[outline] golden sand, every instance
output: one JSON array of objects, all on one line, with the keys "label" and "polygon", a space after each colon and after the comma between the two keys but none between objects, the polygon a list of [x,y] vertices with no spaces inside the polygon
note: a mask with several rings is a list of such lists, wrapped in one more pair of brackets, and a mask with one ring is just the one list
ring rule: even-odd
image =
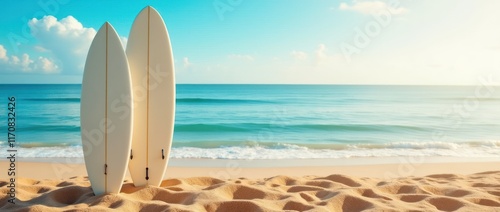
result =
[{"label": "golden sand", "polygon": [[361,178],[337,174],[326,176],[309,176],[299,177],[277,176],[259,179],[220,179],[208,177],[176,178],[164,180],[160,187],[146,187],[136,188],[127,179],[120,194],[111,194],[94,196],[87,177],[79,176],[60,180],[17,178],[17,204],[7,203],[8,183],[5,179],[0,180],[0,211],[76,211],[90,209],[94,211],[114,209],[121,211],[282,211],[286,210],[295,211],[500,211],[500,170],[467,175],[449,174],[429,175],[421,177],[406,177],[390,179],[374,178]]}]

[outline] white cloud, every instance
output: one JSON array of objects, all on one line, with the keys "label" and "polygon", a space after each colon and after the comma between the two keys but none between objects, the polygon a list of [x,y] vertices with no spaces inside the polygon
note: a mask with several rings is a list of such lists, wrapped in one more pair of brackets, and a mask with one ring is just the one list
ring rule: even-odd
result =
[{"label": "white cloud", "polygon": [[25,72],[31,72],[54,73],[59,73],[59,67],[54,62],[54,61],[44,57],[39,57],[35,60],[31,59],[29,55],[25,53],[20,58],[15,55],[9,56],[7,51],[2,44],[0,47],[0,70],[7,72],[14,72],[18,71]]},{"label": "white cloud", "polygon": [[228,58],[234,60],[238,60],[247,61],[249,62],[254,61],[254,58],[250,55],[232,54],[229,54],[231,55],[228,55]]},{"label": "white cloud", "polygon": [[22,71],[29,72],[33,71],[31,66],[33,62],[34,61],[30,59],[29,55],[25,53],[26,54],[23,54],[21,59],[20,62],[20,63],[14,65],[18,65],[20,66]]},{"label": "white cloud", "polygon": [[295,51],[295,50],[290,53],[290,54],[293,58],[297,60],[301,60],[302,61],[307,59],[307,54],[305,52],[299,51]]},{"label": "white cloud", "polygon": [[353,0],[353,3],[351,4],[344,3],[344,2],[340,4],[339,9],[342,10],[353,11],[358,12],[364,14],[377,14],[383,11],[387,10],[391,13],[395,15],[397,15],[405,13],[408,11],[406,8],[396,6],[396,7],[389,5],[386,3],[382,1],[357,1]]},{"label": "white cloud", "polygon": [[[53,16],[48,15],[40,19],[34,18],[28,21],[28,25],[33,36],[36,40],[37,44],[32,47],[36,54],[40,54],[43,56],[34,57],[30,54],[8,55],[4,46],[0,45],[0,71],[10,72],[45,73],[50,74],[55,73],[78,74],[83,71],[86,56],[91,43],[96,33],[95,29],[85,27],[76,19],[72,15],[59,20]],[[120,36],[120,40],[123,46],[126,47],[128,39],[127,37]]]},{"label": "white cloud", "polygon": [[20,61],[18,57],[16,56],[12,56],[11,58],[12,62],[10,63],[18,64]]},{"label": "white cloud", "polygon": [[43,57],[39,57],[36,63],[35,64],[35,69],[43,70],[46,73],[57,73],[58,67],[54,62],[48,59]]},{"label": "white cloud", "polygon": [[189,68],[192,64],[190,62],[188,57],[184,57],[183,60],[183,67],[185,68]]},{"label": "white cloud", "polygon": [[[317,49],[312,52],[307,53],[302,51],[298,51],[294,50],[290,54],[294,60],[299,61],[307,61],[307,63],[305,67],[309,67],[310,68],[314,67],[331,62],[330,60],[331,58],[327,53],[327,48],[325,44],[319,44],[317,48]],[[308,59],[309,55],[311,55],[311,59],[310,60]]]},{"label": "white cloud", "polygon": [[2,46],[4,45],[0,45],[0,60],[5,61],[9,60],[8,59],[7,54],[7,50]]},{"label": "white cloud", "polygon": [[[29,54],[25,53],[21,55],[8,55],[6,49],[0,44],[0,65],[2,71],[11,72],[46,73],[58,73],[62,71],[66,73],[77,73],[82,72],[86,55],[91,42],[97,32],[92,28],[84,28],[80,22],[71,16],[64,18],[59,21],[54,16],[45,16],[40,19],[33,18],[27,22],[32,34],[38,43],[32,47],[35,51],[48,56],[48,57],[43,56],[33,57]],[[122,42],[126,44],[127,38],[121,37]]]},{"label": "white cloud", "polygon": [[[86,56],[91,43],[96,33],[96,30],[92,28],[86,28],[76,19],[72,16],[69,16],[58,21],[56,17],[48,15],[40,19],[33,18],[28,23],[32,34],[38,41],[40,47],[49,51],[56,59],[60,65],[61,70],[65,73],[80,73],[83,69]],[[59,67],[51,61],[50,65],[46,60],[40,63],[40,67]],[[122,38],[122,42],[127,41]]]}]

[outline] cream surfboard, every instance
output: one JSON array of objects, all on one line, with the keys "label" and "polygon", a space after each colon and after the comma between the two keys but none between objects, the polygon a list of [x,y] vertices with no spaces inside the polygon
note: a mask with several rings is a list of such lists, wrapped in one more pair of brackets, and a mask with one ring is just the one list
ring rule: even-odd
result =
[{"label": "cream surfboard", "polygon": [[91,185],[95,195],[106,193],[119,193],[126,173],[131,144],[133,115],[132,110],[132,91],[129,67],[125,53],[117,33],[107,21],[98,31],[90,47],[85,65],[82,85],[81,100],[81,132],[85,163]]},{"label": "cream surfboard", "polygon": [[130,66],[134,97],[134,110],[133,137],[129,167],[130,174],[135,186],[141,186],[148,185],[159,186],[163,179],[167,164],[172,141],[175,111],[175,83],[173,57],[168,33],[163,20],[158,12],[153,8],[148,6],[137,15],[129,35],[126,52]]}]

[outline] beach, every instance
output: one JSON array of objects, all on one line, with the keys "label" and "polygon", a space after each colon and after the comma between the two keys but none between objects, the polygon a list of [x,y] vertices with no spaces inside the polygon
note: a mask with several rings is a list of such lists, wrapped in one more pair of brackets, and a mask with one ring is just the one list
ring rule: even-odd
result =
[{"label": "beach", "polygon": [[[112,209],[123,211],[500,211],[500,144],[498,140],[500,93],[493,93],[490,98],[478,99],[477,107],[472,108],[462,103],[476,89],[472,86],[347,86],[325,85],[178,85],[174,136],[167,169],[160,187],[134,187],[130,175],[126,175],[121,192],[95,196],[87,179],[80,134],[80,85],[12,85],[19,105],[16,133],[19,138],[10,150],[16,151],[15,181],[11,183],[8,169],[12,166],[6,159],[9,152],[5,151],[0,160],[0,211],[105,211]],[[15,188],[15,204],[10,203],[12,184]],[[10,143],[0,138],[0,146],[7,147]],[[0,95],[12,95],[5,89],[0,89]],[[0,119],[0,126],[6,126],[5,119]]]},{"label": "beach", "polygon": [[500,24],[499,1],[406,1],[358,0],[325,1],[215,1],[38,1],[4,1],[0,47],[0,212],[91,211],[189,211],[198,212],[323,211],[334,212],[423,211],[500,212],[500,29],[493,27]]},{"label": "beach", "polygon": [[[285,161],[276,164],[271,161],[267,166],[260,166],[266,161],[198,159],[194,160],[172,160],[166,172],[166,176],[160,187],[134,187],[128,175],[120,193],[94,196],[86,175],[85,165],[81,163],[68,163],[67,159],[48,159],[36,161],[21,161],[16,163],[18,177],[15,182],[16,190],[16,205],[8,202],[9,183],[5,171],[0,174],[1,195],[0,209],[16,211],[44,211],[83,210],[87,209],[98,210],[118,209],[124,211],[279,211],[287,210],[292,211],[500,211],[500,160],[489,161],[482,159],[472,162],[454,162],[447,159],[434,158],[422,163],[401,158],[371,159],[353,159],[351,164],[345,164],[343,160],[336,165],[322,166],[332,161],[319,160],[312,166],[294,166]],[[8,161],[1,161],[0,167],[8,167]],[[404,161],[392,164],[391,161]]]}]

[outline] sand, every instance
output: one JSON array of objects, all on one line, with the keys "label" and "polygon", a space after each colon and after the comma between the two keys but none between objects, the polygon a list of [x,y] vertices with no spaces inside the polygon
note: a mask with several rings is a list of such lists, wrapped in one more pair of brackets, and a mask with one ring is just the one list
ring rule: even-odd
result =
[{"label": "sand", "polygon": [[[500,162],[494,162],[421,164],[414,172],[402,173],[399,164],[390,164],[324,167],[282,167],[229,169],[228,167],[177,167],[169,168],[170,178],[164,180],[160,187],[147,187],[135,188],[127,176],[121,193],[94,196],[87,178],[83,164],[72,164],[21,162],[17,165],[21,170],[16,182],[17,190],[15,204],[7,203],[9,184],[4,173],[0,176],[0,211],[77,211],[90,209],[94,211],[114,209],[121,211],[285,211],[463,211],[500,211]],[[0,167],[6,167],[6,162],[0,162]],[[479,173],[472,173],[478,170],[484,170]]]}]

